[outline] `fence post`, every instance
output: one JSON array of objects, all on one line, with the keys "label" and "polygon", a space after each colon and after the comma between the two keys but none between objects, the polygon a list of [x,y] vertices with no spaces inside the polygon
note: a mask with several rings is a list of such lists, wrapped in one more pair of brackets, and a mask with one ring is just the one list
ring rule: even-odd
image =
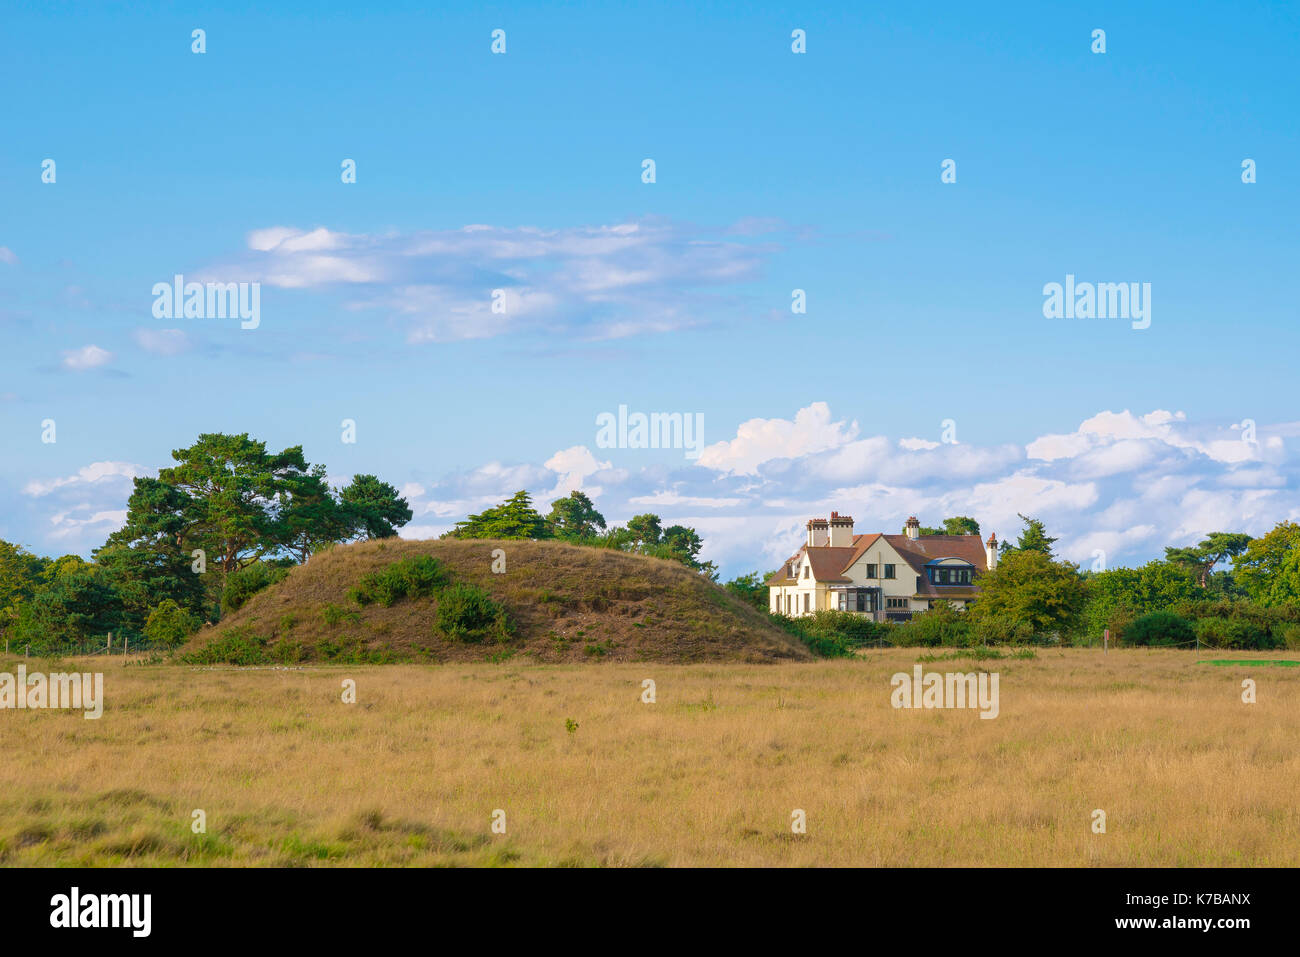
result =
[{"label": "fence post", "polygon": [[112,633],[109,631],[107,637],[106,654],[111,654]]},{"label": "fence post", "polygon": [[1104,630],[1103,646],[1104,648],[1104,654],[1108,654],[1109,629],[1108,628]]},{"label": "fence post", "polygon": [[123,649],[123,653],[124,657],[128,654],[129,640],[129,634],[124,639]]}]

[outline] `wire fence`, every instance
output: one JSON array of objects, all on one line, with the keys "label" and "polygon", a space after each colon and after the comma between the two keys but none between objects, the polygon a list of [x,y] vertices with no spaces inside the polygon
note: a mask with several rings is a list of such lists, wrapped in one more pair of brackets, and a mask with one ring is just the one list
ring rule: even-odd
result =
[{"label": "wire fence", "polygon": [[142,654],[158,650],[144,642],[137,642],[133,644],[129,638],[111,638],[107,636],[103,638],[88,639],[63,646],[55,650],[38,647],[34,652],[30,644],[26,643],[20,644],[7,639],[4,644],[5,655],[48,657],[54,656],[64,657],[128,656],[132,654]]}]

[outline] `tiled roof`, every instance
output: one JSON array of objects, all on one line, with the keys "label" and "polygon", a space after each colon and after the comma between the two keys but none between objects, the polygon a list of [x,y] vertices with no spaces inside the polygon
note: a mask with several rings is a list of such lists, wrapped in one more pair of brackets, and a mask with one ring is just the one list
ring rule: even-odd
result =
[{"label": "tiled roof", "polygon": [[919,575],[928,562],[941,558],[955,558],[968,562],[981,572],[987,570],[985,549],[978,535],[938,535],[920,536],[914,541],[904,535],[884,535],[884,537]]},{"label": "tiled roof", "polygon": [[855,552],[854,547],[838,547],[823,546],[805,549],[812,567],[812,573],[816,580],[823,582],[842,582],[850,580],[842,575],[848,567]]}]

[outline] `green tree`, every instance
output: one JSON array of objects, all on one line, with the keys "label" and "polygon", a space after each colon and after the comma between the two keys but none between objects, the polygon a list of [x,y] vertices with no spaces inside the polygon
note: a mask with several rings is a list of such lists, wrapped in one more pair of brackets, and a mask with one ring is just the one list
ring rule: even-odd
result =
[{"label": "green tree", "polygon": [[770,572],[766,575],[761,575],[755,571],[738,577],[725,583],[723,587],[729,592],[760,611],[769,611],[769,588],[763,583],[775,572]]},{"label": "green tree", "polygon": [[1042,551],[1032,548],[1015,550],[1000,559],[995,569],[985,573],[979,578],[980,594],[970,611],[971,623],[987,635],[1001,629],[1008,623],[1023,623],[1039,636],[1056,631],[1068,633],[1080,626],[1080,618],[1087,596],[1085,584],[1073,563],[1055,561]]},{"label": "green tree", "polygon": [[662,530],[657,548],[667,553],[667,557],[673,557],[690,567],[703,573],[712,580],[716,580],[717,566],[711,562],[701,562],[698,557],[704,543],[695,529],[679,525],[672,525]]},{"label": "green tree", "polygon": [[979,536],[981,532],[979,523],[974,519],[966,516],[944,518],[944,534],[951,535],[972,535]]},{"label": "green tree", "polygon": [[205,433],[192,446],[171,452],[178,465],[161,470],[157,481],[180,492],[178,517],[182,520],[179,532],[181,547],[206,549],[209,559],[228,574],[262,556],[276,552],[288,544],[288,534],[281,517],[281,502],[310,471],[299,445],[270,454],[264,442],[251,439],[247,433],[236,435]]},{"label": "green tree", "polygon": [[1253,601],[1265,606],[1275,606],[1300,603],[1300,524],[1288,521],[1282,521],[1261,538],[1253,539],[1245,549],[1233,559],[1233,569],[1237,580]]},{"label": "green tree", "polygon": [[652,513],[647,513],[634,516],[626,523],[626,530],[631,541],[638,545],[654,545],[660,543],[663,533],[660,517]]},{"label": "green tree", "polygon": [[95,551],[96,566],[114,592],[119,603],[117,629],[141,635],[151,609],[166,600],[173,600],[190,614],[201,618],[210,602],[206,587],[208,576],[195,573],[190,558],[168,543],[146,542],[133,546],[107,545]]},{"label": "green tree", "polygon": [[522,490],[501,505],[489,508],[478,514],[472,514],[455,526],[445,537],[465,539],[544,539],[553,537],[547,520],[533,508],[530,497],[526,491]]},{"label": "green tree", "polygon": [[10,628],[17,620],[21,605],[32,598],[43,582],[50,562],[32,553],[21,546],[0,539],[0,632]]},{"label": "green tree", "polygon": [[105,638],[109,632],[121,632],[123,601],[103,569],[96,566],[88,566],[85,570],[68,573],[37,591],[21,608],[15,633],[20,644],[28,644],[39,653],[65,653],[75,649],[88,640],[98,641]]},{"label": "green tree", "polygon": [[350,529],[352,537],[364,537],[368,539],[390,538],[397,535],[397,529],[409,522],[413,515],[406,499],[399,494],[396,488],[372,475],[355,475],[352,482],[340,492],[340,499],[345,521]]},{"label": "green tree", "polygon": [[[980,524],[972,518],[964,516],[944,518],[942,527],[937,527],[924,526],[920,527],[918,534],[923,536],[936,535],[980,535]],[[902,532],[906,534],[906,525]]]},{"label": "green tree", "polygon": [[188,637],[198,630],[201,623],[198,618],[172,600],[166,599],[151,610],[143,629],[143,635],[151,644],[167,648],[173,648],[183,644]]},{"label": "green tree", "polygon": [[137,634],[142,629],[150,609],[169,597],[192,613],[203,617],[205,607],[215,606],[221,578],[195,572],[192,551],[182,544],[186,538],[187,521],[194,508],[194,500],[180,489],[157,479],[136,478],[128,504],[127,520],[123,527],[109,536],[105,544],[94,552],[96,562],[106,573],[123,603],[121,623]]},{"label": "green tree", "polygon": [[1119,568],[1085,575],[1088,597],[1084,614],[1085,630],[1090,638],[1099,639],[1109,627],[1115,640],[1122,639],[1129,623],[1147,613],[1167,608],[1177,602],[1200,598],[1195,574],[1187,568],[1164,561],[1152,561],[1138,568]]},{"label": "green tree", "polygon": [[52,582],[67,574],[84,570],[91,564],[78,555],[67,554],[48,562],[45,567],[42,574],[42,580],[46,582]]},{"label": "green tree", "polygon": [[304,474],[288,477],[280,493],[279,517],[285,549],[300,563],[305,563],[312,554],[322,548],[351,538],[355,527],[351,512],[336,499],[326,480],[326,471],[324,465],[316,465]]},{"label": "green tree", "polygon": [[1174,613],[1162,609],[1145,614],[1133,621],[1127,630],[1125,639],[1126,643],[1142,646],[1184,646],[1194,643],[1196,636],[1192,624]]},{"label": "green tree", "polygon": [[1052,553],[1051,546],[1058,538],[1047,536],[1043,521],[1017,513],[1026,526],[1012,550],[1037,552],[1050,557]]},{"label": "green tree", "polygon": [[553,501],[548,519],[557,537],[567,540],[580,540],[592,538],[607,527],[604,518],[596,509],[590,498],[582,491],[572,491],[569,496]]},{"label": "green tree", "polygon": [[1199,586],[1203,589],[1207,587],[1207,581],[1215,566],[1244,552],[1252,541],[1249,535],[1237,533],[1213,532],[1196,546],[1179,548],[1167,547],[1165,551],[1166,562],[1183,566],[1191,570],[1197,575]]}]

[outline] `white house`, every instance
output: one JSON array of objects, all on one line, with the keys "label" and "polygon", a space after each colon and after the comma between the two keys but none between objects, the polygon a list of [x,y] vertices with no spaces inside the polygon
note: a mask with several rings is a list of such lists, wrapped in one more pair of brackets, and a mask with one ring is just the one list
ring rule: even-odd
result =
[{"label": "white house", "polygon": [[807,524],[807,541],[768,581],[770,611],[791,616],[809,615],[818,610],[838,609],[870,616],[876,621],[902,621],[942,600],[963,608],[978,596],[978,576],[997,565],[997,539],[992,533],[984,544],[978,535],[919,535],[920,523],[915,516],[908,518],[904,534],[854,534],[854,519],[832,512],[829,519],[811,519]]}]

